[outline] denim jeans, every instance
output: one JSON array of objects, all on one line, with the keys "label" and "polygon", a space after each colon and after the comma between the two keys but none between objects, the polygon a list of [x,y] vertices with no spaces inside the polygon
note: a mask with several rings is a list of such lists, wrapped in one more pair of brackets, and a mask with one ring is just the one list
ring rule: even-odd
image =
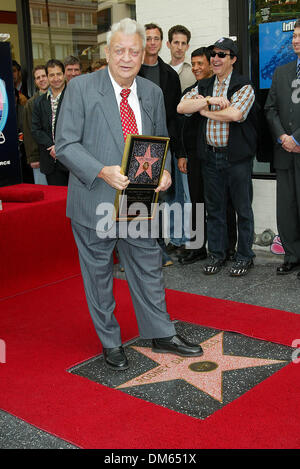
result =
[{"label": "denim jeans", "polygon": [[185,232],[184,227],[185,222],[184,217],[185,215],[189,217],[191,216],[189,211],[184,212],[185,203],[191,203],[190,199],[188,182],[187,175],[183,173],[181,173],[177,165],[177,160],[174,156],[174,170],[172,174],[173,183],[174,187],[174,193],[171,197],[166,193],[165,201],[171,204],[175,203],[179,203],[182,209],[182,216],[181,220],[178,220],[178,224],[181,228],[180,236],[178,238],[178,235],[176,227],[177,223],[173,216],[171,216],[170,221],[170,242],[176,246],[180,246],[186,243],[190,238],[190,232]]},{"label": "denim jeans", "polygon": [[236,260],[250,260],[255,256],[252,250],[253,239],[254,235],[254,220],[252,208],[252,181],[251,177],[252,169],[252,159],[247,159],[233,163],[229,162],[227,153],[219,153],[208,150],[207,159],[203,165],[204,192],[207,215],[207,227],[208,249],[213,256],[220,259],[225,259],[227,246],[227,218],[226,214],[228,195],[229,191],[233,206],[237,214],[237,224],[238,238]]},{"label": "denim jeans", "polygon": [[45,185],[49,184],[47,182],[46,176],[42,173],[41,173],[39,168],[35,168],[34,170],[33,168],[34,183],[37,184],[41,185]]}]

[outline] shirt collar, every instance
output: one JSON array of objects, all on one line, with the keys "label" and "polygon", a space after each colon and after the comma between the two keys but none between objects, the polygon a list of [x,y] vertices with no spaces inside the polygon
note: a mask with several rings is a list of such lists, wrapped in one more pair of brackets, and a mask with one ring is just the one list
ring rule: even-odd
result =
[{"label": "shirt collar", "polygon": [[231,78],[232,72],[225,78],[225,79],[220,82],[217,76],[216,75],[215,84],[221,83],[226,85],[229,84]]},{"label": "shirt collar", "polygon": [[56,98],[53,98],[53,93],[51,89],[51,88],[50,86],[47,92],[47,99],[51,98],[50,97],[56,100],[59,99],[63,90],[62,90]]},{"label": "shirt collar", "polygon": [[[112,83],[116,96],[118,96],[119,97],[121,92],[123,88],[116,82],[112,76],[110,71],[108,67],[108,73]],[[134,79],[134,80],[130,88],[129,88],[133,94],[137,95],[137,90],[136,79]]]}]

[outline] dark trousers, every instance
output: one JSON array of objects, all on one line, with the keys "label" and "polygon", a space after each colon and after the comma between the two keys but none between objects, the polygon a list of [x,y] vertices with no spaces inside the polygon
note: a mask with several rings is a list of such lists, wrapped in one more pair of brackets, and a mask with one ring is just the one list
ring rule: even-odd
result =
[{"label": "dark trousers", "polygon": [[54,171],[51,173],[46,175],[46,180],[47,178],[48,185],[65,186],[69,185],[68,184],[69,176],[69,172],[62,170],[58,167],[56,167]]},{"label": "dark trousers", "polygon": [[236,260],[249,260],[255,256],[252,250],[254,231],[254,220],[252,208],[252,181],[251,177],[252,169],[252,159],[243,160],[235,163],[229,163],[227,153],[216,153],[212,151],[208,151],[207,160],[203,162],[203,172],[205,201],[207,213],[207,226],[208,248],[209,252],[217,258],[225,259],[228,248],[227,217],[228,193],[237,216],[237,223],[238,239]]},{"label": "dark trousers", "polygon": [[297,154],[294,158],[293,165],[289,168],[284,170],[280,169],[276,169],[277,177],[277,221],[278,231],[285,253],[284,262],[300,262],[300,158]]},{"label": "dark trousers", "polygon": [[[191,152],[188,159],[188,179],[190,195],[192,206],[192,228],[194,232],[196,229],[196,203],[205,203],[204,196],[204,190],[203,173],[202,169],[203,165],[203,161],[199,159],[199,157]],[[236,215],[230,196],[229,191],[227,195],[228,200],[227,207],[227,251],[234,252],[237,241],[237,234]],[[202,250],[206,251],[207,233],[207,226],[206,217],[205,215],[204,224],[204,241]]]}]

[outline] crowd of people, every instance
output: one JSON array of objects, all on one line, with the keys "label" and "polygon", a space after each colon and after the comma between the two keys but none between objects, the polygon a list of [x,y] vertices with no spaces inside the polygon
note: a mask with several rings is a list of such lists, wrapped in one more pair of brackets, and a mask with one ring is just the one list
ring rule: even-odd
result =
[{"label": "crowd of people", "polygon": [[[19,139],[19,148],[23,182],[28,183],[56,185],[68,185],[68,171],[55,160],[54,139],[55,124],[59,113],[60,104],[63,98],[65,88],[71,79],[83,73],[81,61],[75,56],[67,56],[63,62],[56,60],[50,60],[44,65],[37,65],[33,71],[33,77],[36,90],[33,96],[29,97],[26,85],[22,77],[22,71],[19,63],[13,60],[12,65],[13,79],[15,92],[17,123]],[[89,73],[100,69],[107,65],[106,60],[102,59],[93,62],[87,71]],[[51,120],[51,126],[48,125]]]},{"label": "crowd of people", "polygon": [[[253,265],[254,253],[252,249],[254,231],[252,175],[252,166],[257,147],[259,109],[251,81],[236,70],[238,51],[236,43],[229,38],[221,38],[209,47],[199,47],[191,53],[191,61],[186,59],[192,34],[185,26],[177,25],[169,29],[167,44],[171,56],[168,64],[159,55],[163,41],[163,30],[154,22],[143,26],[127,18],[112,26],[107,36],[106,60],[92,65],[90,70],[79,79],[72,79],[82,74],[80,63],[75,57],[68,57],[64,64],[57,60],[49,60],[45,66],[33,69],[37,93],[27,101],[21,87],[18,66],[14,74],[18,105],[24,108],[23,127],[26,156],[37,183],[43,177],[51,185],[68,185],[67,215],[71,218],[74,237],[77,244],[88,305],[96,330],[104,348],[104,358],[107,366],[115,370],[127,369],[128,363],[121,342],[120,330],[113,314],[115,305],[112,288],[112,254],[117,245],[121,264],[125,268],[141,336],[152,339],[153,352],[174,353],[185,356],[198,356],[203,353],[202,348],[178,336],[166,310],[161,267],[173,264],[171,254],[176,253],[182,265],[207,259],[202,271],[207,275],[217,274],[228,260],[232,261],[229,274],[235,277],[245,276]],[[170,137],[170,149],[159,186],[160,201],[182,204],[190,202],[193,233],[195,228],[197,205],[204,204],[205,209],[203,245],[196,249],[188,249],[191,240],[184,229],[179,238],[171,219],[169,243],[164,239],[120,237],[102,238],[96,231],[96,213],[99,202],[114,204],[116,190],[125,190],[130,180],[120,170],[126,135],[134,129],[137,134]],[[275,145],[275,164],[278,180],[277,214],[279,234],[285,250],[284,262],[277,270],[277,274],[284,275],[294,270],[300,264],[300,165],[298,157],[300,137],[298,100],[292,99],[291,82],[300,76],[300,19],[295,25],[292,44],[298,60],[276,70],[265,109]]]}]

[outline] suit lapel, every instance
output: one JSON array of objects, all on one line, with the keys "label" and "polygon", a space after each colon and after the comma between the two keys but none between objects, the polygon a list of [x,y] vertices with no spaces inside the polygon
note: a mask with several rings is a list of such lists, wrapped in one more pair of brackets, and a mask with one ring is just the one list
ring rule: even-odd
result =
[{"label": "suit lapel", "polygon": [[101,76],[100,85],[98,91],[101,96],[101,105],[104,110],[104,115],[108,125],[111,130],[112,135],[116,143],[120,150],[121,154],[123,154],[124,148],[124,141],[122,127],[119,110],[114,91],[107,69]]},{"label": "suit lapel", "polygon": [[291,87],[293,81],[297,79],[297,70],[296,72],[297,65],[297,61],[292,61],[294,62],[290,62],[289,68],[287,72],[287,76],[288,82],[289,87]]}]

